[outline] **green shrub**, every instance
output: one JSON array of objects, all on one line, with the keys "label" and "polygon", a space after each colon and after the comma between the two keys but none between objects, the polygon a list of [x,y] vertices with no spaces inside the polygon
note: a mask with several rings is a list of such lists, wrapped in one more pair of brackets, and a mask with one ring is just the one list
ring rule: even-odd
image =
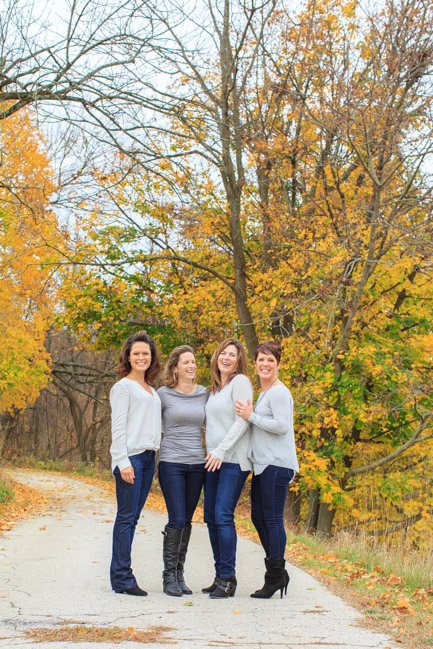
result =
[{"label": "green shrub", "polygon": [[7,483],[0,479],[0,504],[4,504],[12,500],[13,500],[14,496],[13,492],[9,485]]}]

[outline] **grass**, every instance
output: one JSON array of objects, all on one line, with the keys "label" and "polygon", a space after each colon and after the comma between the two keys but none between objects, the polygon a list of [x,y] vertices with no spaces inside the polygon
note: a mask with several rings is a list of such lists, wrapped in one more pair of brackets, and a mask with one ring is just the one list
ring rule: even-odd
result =
[{"label": "grass", "polygon": [[30,456],[16,462],[17,467],[57,472],[82,476],[87,477],[95,477],[101,479],[108,480],[112,480],[112,474],[110,469],[100,469],[93,463],[85,462],[81,461],[77,463],[73,463],[63,460],[56,460],[36,458]]},{"label": "grass", "polygon": [[433,646],[433,557],[430,551],[420,552],[403,543],[395,547],[389,547],[366,534],[356,536],[345,533],[340,533],[329,539],[289,531],[286,557],[292,562],[302,567],[366,614],[370,624],[383,631],[392,634],[395,641],[414,649],[426,649]]},{"label": "grass", "polygon": [[0,531],[5,530],[10,530],[18,521],[29,517],[37,513],[43,512],[47,503],[47,498],[37,490],[27,485],[12,481],[0,479]]},{"label": "grass", "polygon": [[330,553],[334,554],[342,560],[356,564],[360,564],[369,573],[374,572],[379,565],[385,574],[396,574],[411,589],[433,589],[433,553],[428,550],[415,550],[408,544],[401,543],[397,546],[387,545],[371,535],[362,533],[357,535],[341,532],[328,539],[306,534],[298,533],[288,530],[288,543],[289,549],[299,543],[303,544],[312,551],[315,556]]},{"label": "grass", "polygon": [[0,479],[0,505],[2,505],[6,504],[12,500],[13,500],[14,496],[14,494],[10,485],[6,482]]}]

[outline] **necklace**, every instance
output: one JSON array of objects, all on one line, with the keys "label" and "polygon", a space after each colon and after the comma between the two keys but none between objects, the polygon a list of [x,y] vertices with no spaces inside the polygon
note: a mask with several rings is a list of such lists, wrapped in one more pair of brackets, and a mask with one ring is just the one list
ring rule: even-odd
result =
[{"label": "necklace", "polygon": [[264,395],[273,385],[278,379],[278,376],[277,376],[267,389],[260,393],[255,405],[254,404],[254,409],[259,404],[261,399]]}]

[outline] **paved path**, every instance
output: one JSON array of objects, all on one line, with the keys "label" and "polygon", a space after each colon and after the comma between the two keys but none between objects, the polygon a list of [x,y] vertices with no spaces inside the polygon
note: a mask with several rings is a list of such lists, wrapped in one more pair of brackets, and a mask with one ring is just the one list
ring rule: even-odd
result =
[{"label": "paved path", "polygon": [[[387,637],[363,627],[360,614],[299,568],[288,566],[291,578],[287,597],[280,600],[278,593],[270,600],[253,600],[248,594],[263,584],[263,555],[260,545],[239,537],[237,574],[239,585],[235,598],[219,601],[211,600],[199,590],[213,579],[211,554],[205,525],[194,525],[186,567],[186,581],[194,591],[194,595],[177,598],[165,596],[161,589],[162,553],[162,529],[166,521],[162,514],[145,510],[142,515],[134,543],[133,565],[139,584],[150,592],[146,598],[114,594],[110,589],[108,578],[112,527],[116,508],[107,495],[91,485],[59,474],[14,470],[10,475],[52,495],[54,504],[50,513],[20,523],[0,537],[0,647],[66,649],[72,646],[70,642],[45,642],[37,644],[23,633],[32,628],[79,622],[91,625],[120,627],[144,630],[154,626],[169,627],[158,641],[146,645],[151,649],[211,647],[278,648],[393,649],[397,646]],[[110,649],[117,646],[111,642],[100,643],[79,642],[79,649]],[[133,649],[137,644],[124,642],[121,646]]]}]

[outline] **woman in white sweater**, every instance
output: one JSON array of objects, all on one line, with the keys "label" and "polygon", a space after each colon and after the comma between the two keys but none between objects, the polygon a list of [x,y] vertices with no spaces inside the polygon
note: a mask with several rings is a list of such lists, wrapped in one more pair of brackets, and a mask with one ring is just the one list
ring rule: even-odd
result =
[{"label": "woman in white sweater", "polygon": [[161,402],[153,386],[159,374],[161,366],[159,353],[151,337],[143,330],[131,336],[125,343],[119,357],[118,375],[119,381],[111,388],[110,399],[112,411],[112,440],[111,449],[113,474],[116,480],[117,513],[113,531],[113,547],[110,574],[112,588],[117,593],[125,593],[131,595],[144,596],[148,593],[139,587],[131,568],[131,548],[136,526],[150,489],[154,473],[156,451],[159,447],[161,438]]},{"label": "woman in white sweater", "polygon": [[266,569],[264,586],[250,595],[254,598],[269,598],[279,589],[281,598],[289,582],[289,576],[285,568],[285,553],[286,537],[283,515],[284,507],[288,486],[299,469],[296,454],[293,425],[293,401],[290,391],[278,378],[281,355],[281,346],[272,340],[258,345],[255,352],[255,367],[261,383],[261,391],[254,407],[251,400],[235,400],[235,413],[251,423],[251,431],[249,457],[253,465],[254,473],[251,486],[251,516],[266,554],[265,561]]},{"label": "woman in white sweater", "polygon": [[252,385],[247,376],[246,350],[236,338],[229,338],[219,345],[211,360],[211,372],[212,384],[209,398],[206,405],[206,446],[207,452],[205,469],[207,469],[204,491],[204,519],[207,524],[215,563],[215,579],[211,586],[202,590],[213,599],[227,598],[234,595],[236,589],[235,562],[237,538],[234,520],[234,511],[243,486],[252,466],[251,462],[248,458],[249,432],[249,423],[234,413],[235,400],[247,401],[252,398]]}]

